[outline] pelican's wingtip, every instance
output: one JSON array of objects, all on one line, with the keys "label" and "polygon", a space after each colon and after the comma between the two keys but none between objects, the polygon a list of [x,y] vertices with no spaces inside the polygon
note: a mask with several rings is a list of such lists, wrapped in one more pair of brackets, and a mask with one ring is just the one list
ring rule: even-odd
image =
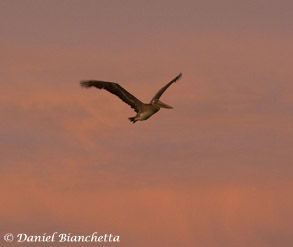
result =
[{"label": "pelican's wingtip", "polygon": [[92,86],[90,81],[82,80],[80,82],[80,86],[86,88],[88,88]]},{"label": "pelican's wingtip", "polygon": [[173,81],[175,82],[180,79],[181,79],[182,75],[182,73],[180,73]]}]

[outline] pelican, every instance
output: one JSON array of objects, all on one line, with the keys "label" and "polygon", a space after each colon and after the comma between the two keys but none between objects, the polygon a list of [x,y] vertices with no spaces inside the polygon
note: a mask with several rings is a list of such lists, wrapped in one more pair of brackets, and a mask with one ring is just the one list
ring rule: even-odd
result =
[{"label": "pelican", "polygon": [[94,80],[84,80],[79,83],[83,88],[95,87],[99,89],[104,89],[120,98],[120,99],[132,107],[137,114],[133,117],[128,118],[133,124],[137,121],[143,121],[148,119],[154,114],[160,110],[160,108],[173,109],[173,107],[166,104],[159,100],[162,95],[168,87],[181,78],[182,74],[181,72],[180,74],[168,83],[158,91],[152,99],[149,104],[144,103],[131,94],[121,86],[117,83],[113,82],[100,81]]}]

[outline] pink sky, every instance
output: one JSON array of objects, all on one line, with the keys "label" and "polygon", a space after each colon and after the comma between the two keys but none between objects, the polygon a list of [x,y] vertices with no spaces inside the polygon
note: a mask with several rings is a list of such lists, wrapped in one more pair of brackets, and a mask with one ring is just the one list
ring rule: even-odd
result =
[{"label": "pink sky", "polygon": [[[186,1],[54,1],[0,1],[0,78],[1,86],[0,109],[1,118],[0,125],[0,190],[2,197],[0,208],[0,246],[22,246],[16,243],[6,244],[2,237],[8,232],[37,234],[60,232],[80,234],[113,233],[120,236],[119,247],[176,247],[180,246],[227,247],[288,247],[293,245],[292,153],[293,141],[292,122],[293,94],[292,1],[234,1],[230,0]],[[173,110],[162,110],[147,121],[131,124],[127,118],[136,115],[131,108],[109,93],[93,89],[86,90],[79,87],[79,81],[85,79],[109,80],[117,82],[143,101],[148,103],[157,90],[181,72],[184,77],[169,88],[162,97],[162,101],[174,106]],[[85,247],[93,244],[81,244]]]}]

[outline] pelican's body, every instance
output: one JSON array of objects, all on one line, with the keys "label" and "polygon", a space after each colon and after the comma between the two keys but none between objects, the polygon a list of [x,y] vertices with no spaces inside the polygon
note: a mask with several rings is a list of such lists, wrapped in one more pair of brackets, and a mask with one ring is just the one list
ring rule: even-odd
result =
[{"label": "pelican's body", "polygon": [[129,118],[130,120],[135,122],[136,121],[141,121],[146,120],[161,109],[160,108],[158,105],[154,104],[144,104],[143,106],[142,104],[142,109],[139,111],[135,117]]},{"label": "pelican's body", "polygon": [[130,105],[137,113],[135,117],[131,117],[128,119],[134,123],[137,121],[142,121],[146,120],[162,108],[172,109],[172,107],[166,104],[159,100],[161,96],[169,86],[178,80],[182,76],[181,72],[180,74],[158,91],[149,104],[143,103],[131,94],[118,84],[113,82],[97,81],[93,80],[85,81],[81,81],[81,86],[88,88],[93,86],[100,89],[104,89],[117,96],[126,103]]}]

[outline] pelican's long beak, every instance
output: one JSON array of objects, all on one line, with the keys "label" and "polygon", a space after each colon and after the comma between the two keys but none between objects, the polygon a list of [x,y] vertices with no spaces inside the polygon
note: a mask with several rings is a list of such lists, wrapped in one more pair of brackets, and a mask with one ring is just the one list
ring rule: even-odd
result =
[{"label": "pelican's long beak", "polygon": [[162,108],[173,109],[173,107],[166,104],[159,100],[158,99],[157,104]]}]

